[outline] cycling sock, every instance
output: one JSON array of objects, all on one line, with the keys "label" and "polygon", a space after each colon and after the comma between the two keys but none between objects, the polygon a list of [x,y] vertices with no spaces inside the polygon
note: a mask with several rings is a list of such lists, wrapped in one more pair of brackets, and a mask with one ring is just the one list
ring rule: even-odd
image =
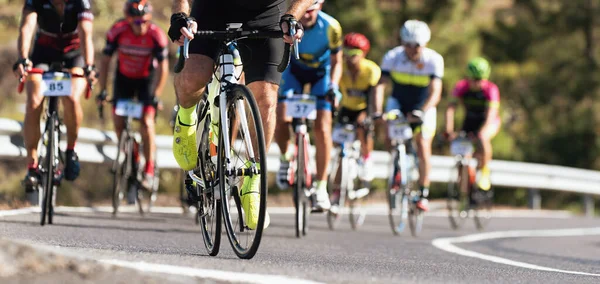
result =
[{"label": "cycling sock", "polygon": [[422,197],[427,198],[429,193],[429,187],[427,186],[422,186],[424,185],[420,186],[420,189]]},{"label": "cycling sock", "polygon": [[326,191],[327,185],[327,181],[325,180],[319,180],[321,181],[316,181],[315,186],[317,191],[318,190],[325,189]]},{"label": "cycling sock", "polygon": [[27,166],[28,170],[37,170],[38,164],[35,162],[29,162]]},{"label": "cycling sock", "polygon": [[180,122],[187,125],[194,125],[196,122],[196,107],[195,105],[189,108],[185,108],[180,105],[179,104],[178,117]]},{"label": "cycling sock", "polygon": [[146,174],[154,175],[155,170],[155,166],[154,161],[151,160],[147,160],[145,165],[144,172]]}]

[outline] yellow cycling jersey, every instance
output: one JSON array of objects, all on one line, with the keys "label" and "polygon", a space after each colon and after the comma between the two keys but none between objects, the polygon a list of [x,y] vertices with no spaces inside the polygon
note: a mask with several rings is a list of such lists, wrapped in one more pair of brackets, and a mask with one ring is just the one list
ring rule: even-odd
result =
[{"label": "yellow cycling jersey", "polygon": [[369,90],[373,87],[376,86],[380,79],[381,75],[381,70],[377,64],[372,61],[364,58],[360,63],[359,72],[356,78],[352,78],[349,70],[345,66],[340,83],[340,90],[343,95],[341,102],[342,107],[352,110],[362,110],[367,108],[367,99]]}]

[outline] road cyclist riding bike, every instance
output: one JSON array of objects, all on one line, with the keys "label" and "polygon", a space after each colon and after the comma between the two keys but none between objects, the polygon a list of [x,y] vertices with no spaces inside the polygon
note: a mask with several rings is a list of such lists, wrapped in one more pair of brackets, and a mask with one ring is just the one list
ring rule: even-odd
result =
[{"label": "road cyclist riding bike", "polygon": [[[433,50],[426,47],[431,37],[431,31],[426,23],[416,20],[407,20],[399,32],[403,44],[386,53],[381,63],[382,77],[376,89],[377,110],[380,114],[386,84],[392,84],[393,88],[386,105],[386,113],[395,110],[400,110],[410,123],[413,130],[419,162],[419,178],[418,182],[420,195],[416,201],[417,208],[424,211],[429,210],[427,199],[430,185],[429,174],[431,170],[431,146],[436,127],[436,107],[440,100],[442,88],[442,79],[444,72],[444,62],[442,56]],[[390,145],[388,137],[386,145]]]},{"label": "road cyclist riding bike", "polygon": [[[475,209],[475,220],[478,228],[482,229],[490,218],[490,214],[493,196],[491,188],[489,164],[492,158],[492,148],[491,141],[500,129],[501,121],[499,114],[500,94],[497,86],[488,79],[491,71],[491,67],[486,59],[479,57],[469,61],[466,70],[466,79],[459,81],[454,89],[452,99],[446,111],[446,138],[451,141],[451,152],[457,159],[457,166],[452,175],[457,181],[449,184],[448,193],[449,197],[448,202],[449,215],[452,227],[456,229],[468,215],[469,209]],[[459,102],[467,109],[460,134],[456,134],[454,130],[454,113]],[[471,157],[475,157],[477,161],[477,171],[475,172],[470,164]],[[476,147],[473,154],[473,143]]]},{"label": "road cyclist riding bike", "polygon": [[[221,198],[221,193],[225,192],[224,203],[213,208],[223,207],[223,215],[227,222],[232,213],[228,212],[230,194],[234,199],[240,217],[243,208],[244,218],[234,225],[225,223],[229,238],[236,254],[242,258],[252,258],[258,248],[262,231],[270,222],[266,209],[266,175],[261,174],[261,168],[266,170],[266,152],[272,140],[276,118],[273,111],[276,107],[277,89],[281,76],[278,67],[284,55],[285,43],[273,36],[281,37],[281,31],[298,31],[284,36],[284,41],[289,45],[303,36],[302,28],[295,19],[302,15],[313,1],[303,0],[292,1],[290,8],[286,9],[284,0],[252,1],[193,1],[191,12],[187,0],[175,0],[168,37],[184,47],[184,58],[188,59],[175,76],[175,88],[179,101],[179,107],[174,129],[173,154],[181,168],[194,174],[200,162],[215,161],[198,155],[197,141],[201,144],[214,144],[216,139],[219,146],[201,145],[201,154],[216,152],[218,179],[201,164],[204,180],[194,180],[201,183],[206,182],[223,190],[217,191],[206,188],[201,193],[203,197]],[[208,93],[218,100],[204,101],[210,110],[210,120],[198,121],[208,116],[196,107],[203,99],[207,85],[212,80],[216,80]],[[247,87],[236,84],[238,78],[234,72],[234,58],[245,61],[243,68]],[[257,233],[249,245],[235,239],[249,230]],[[209,244],[205,243],[211,255],[216,255],[220,234],[214,233],[215,242]],[[228,150],[244,143],[246,148],[245,153]],[[231,171],[232,167],[239,167],[241,155],[248,157],[242,164],[241,171]],[[198,134],[210,134],[197,140],[198,126],[208,130]],[[234,42],[247,37],[238,50]],[[215,62],[219,65],[218,76],[214,76]],[[236,139],[248,139],[253,138],[237,144]],[[217,223],[220,217],[217,213],[213,218]],[[256,123],[249,125],[243,123],[251,120]],[[233,233],[233,226],[242,226]],[[243,115],[245,111],[251,113],[250,117]],[[254,106],[243,107],[243,102]],[[247,32],[239,31],[242,26]],[[189,47],[183,44],[189,40]],[[287,12],[281,16],[281,10]]]},{"label": "road cyclist riding bike", "polygon": [[[371,153],[373,149],[372,108],[374,104],[374,90],[381,77],[381,71],[378,65],[372,61],[365,58],[370,49],[370,42],[364,35],[357,33],[349,33],[344,37],[343,54],[345,64],[340,84],[340,89],[342,93],[341,106],[337,116],[337,122],[332,133],[334,142],[338,145],[339,153],[337,163],[333,163],[333,169],[330,175],[330,182],[332,206],[328,215],[337,219],[346,197],[351,205],[351,224],[355,229],[361,222],[364,215],[358,214],[357,218],[353,218],[356,212],[352,212],[354,208],[354,200],[365,196],[369,191],[369,183],[373,180]],[[354,145],[359,145],[356,154],[354,150]],[[329,221],[330,227],[336,223]],[[354,165],[359,167],[354,169]]]},{"label": "road cyclist riding bike", "polygon": [[[23,133],[27,155],[27,162],[28,172],[23,182],[28,193],[36,190],[40,184],[40,174],[38,160],[38,143],[40,136],[39,122],[43,109],[44,94],[48,88],[43,79],[43,71],[61,71],[65,68],[74,75],[72,80],[63,82],[69,89],[69,96],[64,96],[60,99],[64,107],[64,120],[67,130],[67,143],[64,176],[67,180],[72,181],[78,177],[80,170],[79,160],[75,150],[79,127],[82,121],[83,113],[80,104],[80,96],[88,89],[86,79],[93,83],[95,79],[94,63],[94,51],[92,39],[93,16],[89,0],[68,1],[62,0],[27,0],[23,6],[18,43],[18,52],[19,58],[13,67],[14,75],[22,81],[26,77],[25,87],[27,95],[26,110]],[[30,72],[34,66],[40,72]],[[30,44],[36,33],[33,48]],[[60,66],[50,66],[60,62]]]},{"label": "road cyclist riding bike", "polygon": [[[122,110],[127,109],[127,106],[138,103],[142,104],[141,115],[135,115],[141,124],[140,131],[143,144],[143,151],[146,162],[143,171],[142,188],[151,189],[154,183],[155,171],[155,118],[159,97],[162,93],[168,77],[169,65],[168,67],[167,48],[168,41],[164,32],[155,24],[150,21],[152,17],[152,6],[147,0],[126,0],[124,7],[125,18],[117,21],[109,30],[106,37],[106,44],[100,64],[100,76],[99,80],[101,91],[98,97],[101,103],[106,100],[107,94],[106,90],[111,57],[117,52],[118,61],[113,84],[113,93],[114,113],[113,118],[115,131],[120,141],[124,129],[126,117]],[[132,101],[137,97],[137,102]]]},{"label": "road cyclist riding bike", "polygon": [[318,98],[316,103],[317,115],[314,125],[316,148],[316,175],[314,184],[315,188],[314,194],[316,202],[313,206],[313,212],[320,212],[329,210],[330,202],[327,190],[327,171],[332,147],[331,130],[333,105],[337,103],[341,95],[339,91],[339,83],[342,73],[342,31],[338,21],[321,11],[324,0],[315,0],[301,18],[300,22],[305,30],[305,35],[299,46],[300,60],[292,59],[290,65],[282,75],[282,85],[279,91],[281,101],[277,107],[277,131],[275,137],[281,152],[280,167],[276,180],[280,189],[286,189],[290,184],[291,170],[289,161],[292,154],[289,147],[290,134],[288,130],[290,128],[291,118],[286,116],[286,105],[283,100],[290,94],[302,94],[304,85],[309,83],[311,87],[310,94]]}]

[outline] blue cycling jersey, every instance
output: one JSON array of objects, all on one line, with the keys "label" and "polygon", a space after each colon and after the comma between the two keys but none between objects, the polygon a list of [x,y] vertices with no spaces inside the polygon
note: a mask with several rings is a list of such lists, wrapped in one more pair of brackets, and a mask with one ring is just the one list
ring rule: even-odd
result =
[{"label": "blue cycling jersey", "polygon": [[342,44],[342,31],[339,22],[329,15],[319,10],[315,25],[305,29],[305,33],[302,40],[299,45],[300,60],[292,59],[291,63],[292,67],[298,67],[305,70],[313,70],[317,69],[322,70],[330,66],[330,55],[340,51]]}]

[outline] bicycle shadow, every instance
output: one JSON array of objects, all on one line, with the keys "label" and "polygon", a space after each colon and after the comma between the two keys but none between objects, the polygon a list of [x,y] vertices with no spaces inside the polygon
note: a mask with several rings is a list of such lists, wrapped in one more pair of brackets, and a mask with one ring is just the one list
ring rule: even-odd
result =
[{"label": "bicycle shadow", "polygon": [[[43,227],[53,227],[76,228],[87,229],[108,230],[112,230],[130,232],[136,232],[159,233],[175,233],[200,235],[201,233],[200,228],[197,228],[197,231],[178,229],[173,228],[169,229],[151,228],[137,228],[125,225],[124,226],[106,225],[99,225],[77,224],[60,223],[56,221],[52,224]],[[38,221],[5,220],[0,220],[0,223],[19,224],[29,226],[41,227]]]}]

